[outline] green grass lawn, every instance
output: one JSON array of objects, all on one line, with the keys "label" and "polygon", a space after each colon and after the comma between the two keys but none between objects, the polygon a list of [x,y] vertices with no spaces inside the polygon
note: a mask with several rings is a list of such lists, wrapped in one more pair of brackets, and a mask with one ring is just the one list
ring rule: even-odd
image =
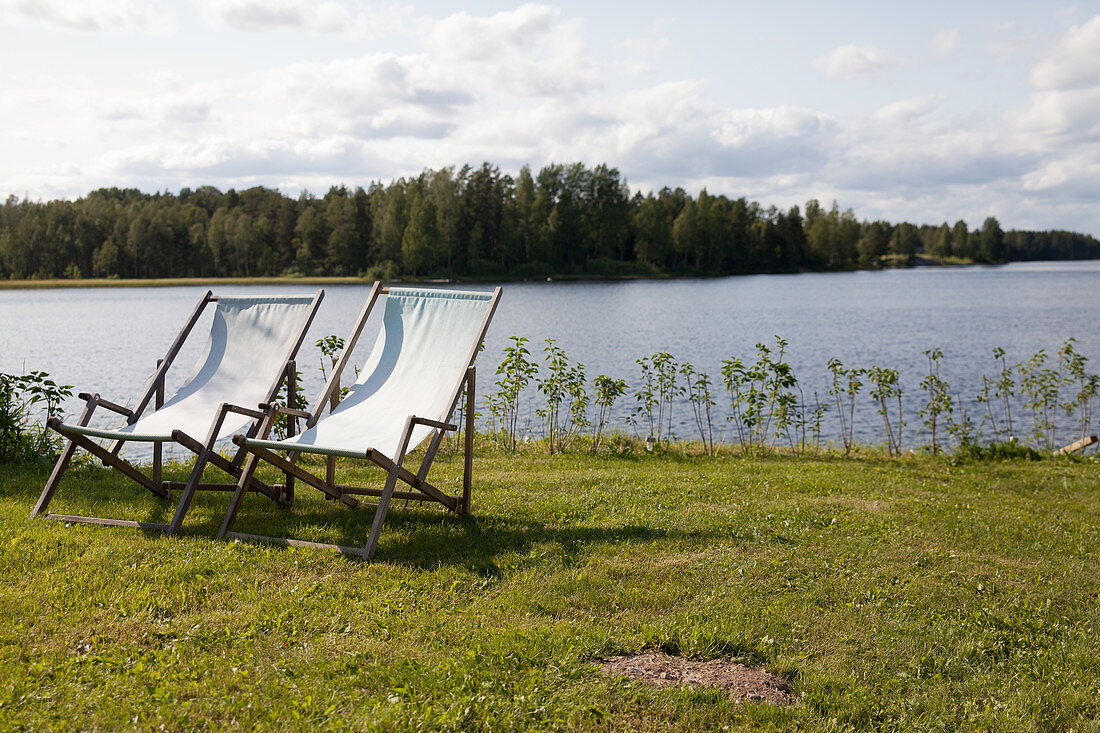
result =
[{"label": "green grass lawn", "polygon": [[[0,729],[151,728],[591,730],[884,729],[1100,730],[1100,476],[1096,459],[968,463],[954,467],[947,458],[710,458],[667,455],[604,457],[484,454],[477,459],[473,517],[455,517],[435,508],[394,505],[372,564],[323,551],[212,540],[229,496],[200,495],[180,538],[26,518],[49,467],[0,468]],[[733,703],[715,689],[655,689],[601,675],[594,659],[649,647],[701,659],[724,657],[764,666],[790,680],[797,701],[789,707]],[[259,496],[248,499],[235,529],[356,545],[364,543],[373,509],[346,510],[301,487],[294,508],[278,508]],[[171,510],[99,469],[71,470],[50,510],[164,520]],[[462,471],[458,456],[442,456],[432,473],[439,484],[455,491]],[[382,472],[363,468],[359,480],[381,483]]]}]

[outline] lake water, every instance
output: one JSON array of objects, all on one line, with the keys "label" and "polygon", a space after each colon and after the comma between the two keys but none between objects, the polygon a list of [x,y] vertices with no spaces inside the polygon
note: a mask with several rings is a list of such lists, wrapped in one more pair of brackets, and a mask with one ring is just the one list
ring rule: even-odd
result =
[{"label": "lake water", "polygon": [[[639,374],[635,359],[665,350],[709,373],[721,393],[721,360],[736,356],[751,362],[756,342],[772,343],[777,334],[789,341],[788,359],[809,399],[815,391],[827,400],[827,361],[835,356],[849,366],[874,364],[899,370],[906,393],[906,447],[917,442],[918,383],[928,369],[923,350],[938,347],[944,352],[942,376],[978,419],[982,410],[973,399],[981,387],[981,374],[994,374],[993,347],[1004,347],[1011,362],[1026,360],[1041,348],[1053,355],[1066,338],[1075,337],[1093,372],[1100,368],[1100,261],[1063,263],[1018,263],[997,267],[935,268],[825,274],[767,275],[707,279],[566,283],[508,283],[479,363],[479,394],[484,397],[509,336],[527,336],[537,357],[546,338],[554,338],[572,359],[583,363],[590,379],[600,373],[625,379],[634,388]],[[107,399],[132,404],[205,286],[162,288],[89,288],[0,291],[0,372],[43,370],[80,391],[98,391]],[[370,285],[327,286],[324,302],[299,358],[307,396],[315,395],[323,386],[315,340],[327,334],[347,335],[367,295]],[[882,443],[881,421],[866,394],[857,405],[857,438]],[[218,293],[312,293],[317,286],[216,287]],[[202,349],[197,337],[176,361],[175,376],[183,378]],[[695,432],[687,404],[676,407],[675,433],[687,437]],[[530,412],[539,398],[535,392],[524,397],[525,424],[535,431],[537,422]],[[378,326],[362,337],[355,362],[363,363]],[[835,411],[826,416],[824,436],[837,438]],[[617,410],[618,422],[635,402],[628,393]],[[79,407],[75,398],[67,406],[71,412]],[[209,329],[205,320],[196,333]]]}]

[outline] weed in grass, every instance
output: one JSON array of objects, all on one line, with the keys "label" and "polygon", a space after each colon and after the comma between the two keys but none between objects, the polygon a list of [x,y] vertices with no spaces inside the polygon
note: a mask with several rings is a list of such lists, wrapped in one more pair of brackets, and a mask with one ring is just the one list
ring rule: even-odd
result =
[{"label": "weed in grass", "polygon": [[493,418],[492,432],[496,434],[499,426],[499,433],[505,446],[512,450],[516,449],[519,424],[519,400],[528,383],[535,378],[538,372],[538,365],[530,360],[530,352],[526,345],[529,339],[513,336],[511,345],[504,348],[505,356],[496,371],[498,378],[495,383],[497,390],[488,399],[489,411]]}]

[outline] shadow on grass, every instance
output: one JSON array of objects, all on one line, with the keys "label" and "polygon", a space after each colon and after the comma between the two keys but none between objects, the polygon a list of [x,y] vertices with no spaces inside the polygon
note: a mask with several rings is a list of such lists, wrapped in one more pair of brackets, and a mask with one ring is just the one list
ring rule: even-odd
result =
[{"label": "shadow on grass", "polygon": [[[729,536],[729,532],[672,530],[634,524],[609,527],[553,524],[530,518],[504,516],[486,513],[460,517],[429,507],[404,509],[399,506],[391,509],[386,518],[375,559],[417,568],[432,568],[442,565],[458,565],[485,577],[496,577],[502,572],[498,562],[503,556],[530,553],[534,548],[549,545],[555,548],[549,555],[567,565],[572,565],[588,552],[606,545],[654,542],[686,542],[702,544]],[[374,516],[375,504],[366,504],[356,509],[303,506],[271,508],[246,516],[248,507],[243,507],[234,530],[242,533],[268,535],[356,547],[365,545]],[[197,533],[216,532],[216,525],[191,528]],[[359,558],[347,556],[348,562],[362,562]],[[261,508],[258,503],[251,506],[255,510]]]},{"label": "shadow on grass", "polygon": [[[523,555],[542,545],[554,548],[545,556],[570,566],[592,550],[609,545],[654,542],[703,546],[721,540],[739,539],[746,542],[777,541],[777,537],[763,538],[755,530],[724,527],[711,530],[679,530],[635,524],[606,527],[584,526],[581,520],[544,521],[530,516],[507,516],[483,512],[459,517],[431,504],[405,506],[395,500],[386,519],[375,560],[418,568],[431,568],[443,565],[461,566],[488,578],[503,572],[498,563],[504,555]],[[247,497],[233,529],[238,532],[356,547],[365,545],[374,516],[375,504],[367,502],[357,509],[347,509],[300,488],[293,506],[279,505],[255,493]],[[59,514],[101,516],[165,524],[173,517],[179,494],[175,491],[171,500],[160,499],[121,476],[103,469],[82,467],[70,472],[49,510]],[[232,494],[219,491],[198,493],[181,530],[182,536],[214,539]],[[0,495],[29,511],[48,473],[44,467],[24,467],[0,483]],[[158,530],[136,530],[104,527],[105,532],[139,532],[154,540],[164,537]],[[172,472],[186,477],[185,467],[172,466]],[[358,557],[345,556],[348,562],[362,562]]]}]

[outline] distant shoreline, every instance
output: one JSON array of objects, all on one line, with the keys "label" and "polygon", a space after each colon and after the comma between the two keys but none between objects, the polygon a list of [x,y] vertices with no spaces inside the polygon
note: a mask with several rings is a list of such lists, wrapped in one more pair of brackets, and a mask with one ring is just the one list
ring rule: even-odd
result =
[{"label": "distant shoreline", "polygon": [[[175,287],[213,285],[241,285],[245,286],[266,285],[369,285],[377,280],[373,278],[342,276],[315,276],[293,277],[265,276],[251,278],[235,277],[213,278],[117,278],[0,280],[0,290],[14,290],[149,287]],[[653,280],[679,278],[704,279],[710,277],[723,277],[728,275],[661,275],[602,276],[565,275],[543,278],[491,277],[466,277],[449,279],[413,278],[399,278],[383,281],[388,284],[419,285],[452,285],[485,283],[594,281]]]},{"label": "distant shoreline", "polygon": [[[77,288],[176,287],[210,285],[349,285],[368,284],[374,282],[372,278],[353,276],[262,276],[254,277],[117,278],[70,278],[0,280],[0,290],[21,290]],[[956,267],[976,265],[973,261],[952,258],[945,263],[917,255],[911,265],[896,265],[877,268],[860,268],[856,270],[802,270],[798,272],[755,272],[710,274],[678,273],[607,275],[583,274],[560,274],[544,278],[547,282],[608,281],[680,279],[706,279],[722,277],[774,274],[796,274],[911,269],[915,267]],[[413,278],[397,278],[385,282],[422,285],[528,282],[542,282],[543,278],[465,276],[451,279]]]},{"label": "distant shoreline", "polygon": [[215,284],[220,285],[234,285],[295,284],[312,285],[359,284],[371,281],[356,277],[272,277],[247,278],[235,277],[213,278],[110,278],[19,280],[0,280],[0,290],[50,289],[55,288],[113,288],[136,287],[177,287]]}]

